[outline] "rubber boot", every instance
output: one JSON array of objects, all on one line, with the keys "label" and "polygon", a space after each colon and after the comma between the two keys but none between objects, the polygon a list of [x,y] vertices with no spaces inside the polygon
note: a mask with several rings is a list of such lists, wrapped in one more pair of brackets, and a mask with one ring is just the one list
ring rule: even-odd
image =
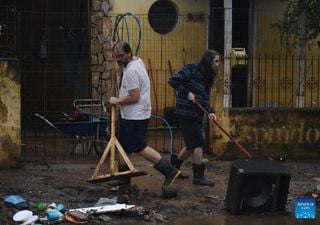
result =
[{"label": "rubber boot", "polygon": [[177,177],[179,176],[181,172],[178,169],[171,165],[171,164],[166,158],[162,157],[159,162],[154,165],[154,168],[164,175],[165,176],[165,180],[163,185],[162,188],[162,197],[167,198],[175,198],[177,195],[177,189],[172,185]]},{"label": "rubber boot", "polygon": [[204,176],[205,166],[205,164],[193,164],[193,184],[199,185],[210,186],[214,186],[214,182],[210,181],[207,177]]},{"label": "rubber boot", "polygon": [[[119,188],[119,192],[122,193],[130,193],[131,183],[131,177],[124,177],[120,178]],[[130,170],[129,169],[129,167],[125,164],[123,164],[119,163],[119,172],[126,171]]]},{"label": "rubber boot", "polygon": [[170,164],[170,163],[166,158],[162,157],[159,162],[154,165],[154,168],[164,175],[165,177],[164,186],[173,184],[175,180],[180,174],[181,173],[180,170],[179,170]]},{"label": "rubber boot", "polygon": [[[178,156],[174,154],[172,154],[171,157],[171,164],[176,168],[180,170],[180,168],[183,162],[183,160],[178,159]],[[186,179],[190,177],[186,174],[184,174],[181,172],[179,176],[177,177],[181,179]]]},{"label": "rubber boot", "polygon": [[[130,193],[131,183],[131,178],[129,177],[120,177],[116,179],[111,181],[107,182],[109,185],[114,187],[113,190],[118,192],[121,194],[125,194]],[[129,170],[129,167],[125,164],[119,163],[118,166],[118,171],[120,172]]]}]

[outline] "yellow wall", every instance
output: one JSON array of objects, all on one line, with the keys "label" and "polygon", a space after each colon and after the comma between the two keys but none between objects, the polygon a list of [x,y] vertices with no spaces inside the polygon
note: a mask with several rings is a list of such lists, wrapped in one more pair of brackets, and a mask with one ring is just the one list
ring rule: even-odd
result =
[{"label": "yellow wall", "polygon": [[256,36],[254,37],[256,42],[256,53],[261,55],[268,54],[273,54],[278,53],[284,50],[283,46],[281,46],[280,42],[280,38],[279,34],[275,30],[271,29],[272,24],[283,18],[281,17],[286,7],[286,3],[282,1],[274,0],[269,1],[255,1],[255,32]]},{"label": "yellow wall", "polygon": [[12,59],[9,60],[3,59],[0,62],[0,129],[0,169],[10,167],[16,165],[20,156],[21,150],[21,135],[20,112],[21,108],[20,99],[20,75],[18,72],[19,64],[16,60]]},{"label": "yellow wall", "polygon": [[[255,57],[253,61],[255,68],[253,75],[255,76],[255,81],[259,80],[263,81],[266,87],[265,89],[255,89],[255,102],[260,103],[259,106],[271,106],[294,107],[296,104],[296,96],[300,86],[306,82],[310,85],[317,86],[317,79],[319,72],[319,49],[317,45],[317,40],[310,41],[305,48],[307,60],[305,62],[305,72],[302,67],[299,68],[299,59],[299,49],[297,48],[289,53],[286,49],[284,44],[280,43],[280,36],[278,32],[271,28],[272,24],[282,20],[284,12],[286,8],[287,2],[274,0],[268,1],[255,1],[255,24],[254,47]],[[305,88],[304,93],[306,105],[313,107],[312,101],[318,94],[320,88]],[[298,78],[304,76],[305,74],[305,78]]]},{"label": "yellow wall", "polygon": [[263,9],[264,10],[278,10],[285,9],[287,2],[279,0],[267,0],[263,1],[255,1],[255,8],[259,10]]},{"label": "yellow wall", "polygon": [[[147,14],[148,11],[150,7],[155,1],[156,0],[114,0],[113,5],[114,3],[114,5],[113,9],[114,13],[123,13],[130,12],[136,14]],[[209,8],[209,1],[207,0],[175,0],[171,1],[174,2],[178,7],[178,9],[180,14],[185,14],[191,12],[203,12],[207,13]]]},{"label": "yellow wall", "polygon": [[[162,35],[155,32],[150,26],[148,20],[148,13],[150,6],[156,1],[142,0],[135,1],[121,0],[115,0],[113,11],[115,15],[122,14],[129,12],[135,15],[139,18],[142,33],[141,46],[139,55],[144,61],[148,70],[152,83],[156,83],[156,86],[151,84],[152,92],[152,105],[154,114],[162,115],[164,107],[175,106],[174,92],[167,82],[172,73],[176,71],[182,67],[184,63],[192,63],[198,61],[207,46],[207,12],[209,8],[208,1],[192,0],[179,0],[173,1],[177,6],[179,14],[179,18],[176,27],[169,33]],[[138,38],[138,26],[132,16],[126,16],[129,27],[130,43],[135,51]],[[121,23],[119,28],[121,39],[128,41],[125,23]],[[190,21],[186,15],[187,13],[202,14],[203,18],[197,21]],[[169,64],[170,62],[172,70],[170,70]]]}]

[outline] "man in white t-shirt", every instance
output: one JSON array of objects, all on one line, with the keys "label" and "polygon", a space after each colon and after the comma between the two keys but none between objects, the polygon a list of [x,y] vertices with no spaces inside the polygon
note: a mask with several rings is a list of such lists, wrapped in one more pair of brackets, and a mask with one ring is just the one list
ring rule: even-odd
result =
[{"label": "man in white t-shirt", "polygon": [[169,161],[158,152],[147,144],[146,134],[148,126],[148,122],[151,116],[150,84],[150,81],[143,61],[137,57],[133,57],[132,51],[130,45],[123,41],[121,41],[115,44],[113,52],[115,58],[119,66],[123,68],[123,74],[119,96],[120,97],[110,97],[109,104],[120,106],[120,112],[121,114],[119,132],[119,141],[127,153],[138,153],[146,159],[154,164],[154,168],[160,172],[165,176],[165,180],[162,189],[165,195],[168,186],[172,184],[179,175],[180,171],[171,165]]}]

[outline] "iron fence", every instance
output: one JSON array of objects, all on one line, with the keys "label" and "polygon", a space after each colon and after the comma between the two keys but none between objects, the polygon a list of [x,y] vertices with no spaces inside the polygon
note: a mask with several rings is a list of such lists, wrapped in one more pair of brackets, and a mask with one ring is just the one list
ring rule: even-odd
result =
[{"label": "iron fence", "polygon": [[288,108],[292,109],[299,108],[320,108],[319,99],[320,95],[319,82],[319,71],[320,65],[319,56],[303,58],[298,57],[293,55],[284,57],[280,55],[259,55],[255,58],[248,57],[248,61],[243,65],[236,65],[231,68],[230,78],[224,80],[225,88],[229,90],[232,95],[232,107],[240,107],[261,108],[265,109],[272,108]]},{"label": "iron fence", "polygon": [[[308,51],[304,58],[284,51],[277,33],[271,29],[271,24],[281,17],[281,12],[255,11],[254,15],[247,9],[232,9],[214,8],[209,15],[179,15],[177,24],[173,31],[166,34],[158,34],[150,26],[147,15],[138,15],[142,31],[141,48],[139,54],[145,62],[151,79],[153,114],[169,119],[175,104],[174,92],[167,84],[169,77],[186,64],[196,62],[207,47],[217,49],[224,57],[220,72],[222,82],[217,83],[231,99],[224,107],[277,108],[319,108],[320,95],[319,82],[319,57],[315,51]],[[64,113],[72,112],[72,100],[91,98],[93,92],[106,85],[106,79],[100,79],[97,86],[92,84],[92,78],[90,49],[91,39],[90,8],[87,1],[48,1],[54,5],[40,6],[32,10],[21,1],[18,10],[11,6],[1,6],[1,20],[7,20],[6,24],[10,24],[10,29],[4,30],[13,37],[8,39],[0,28],[0,38],[6,38],[5,44],[16,50],[15,54],[21,62],[22,118],[23,159],[42,160],[55,159],[96,159],[97,157],[91,147],[89,137],[66,136],[54,130],[33,115],[38,113],[53,121],[60,121]],[[153,118],[150,122],[149,137],[150,143],[161,151],[169,151],[171,138],[169,131],[159,120]],[[173,150],[178,151],[183,145],[178,126],[174,126]],[[129,18],[126,22],[129,26],[131,40],[137,37],[137,28],[133,19]],[[232,48],[244,48],[246,53],[240,57],[232,54]],[[109,94],[100,90],[98,99],[106,99]],[[121,26],[122,38],[126,37],[125,29]],[[117,15],[109,15],[113,22]],[[236,22],[229,24],[232,18],[237,18]],[[76,2],[78,7],[71,7]],[[254,17],[255,23],[249,21]],[[229,25],[235,29],[228,30]],[[62,7],[63,3],[69,6]]]},{"label": "iron fence", "polygon": [[17,34],[16,7],[9,3],[6,5],[0,5],[0,57],[16,57],[17,51],[16,47],[17,43]]}]

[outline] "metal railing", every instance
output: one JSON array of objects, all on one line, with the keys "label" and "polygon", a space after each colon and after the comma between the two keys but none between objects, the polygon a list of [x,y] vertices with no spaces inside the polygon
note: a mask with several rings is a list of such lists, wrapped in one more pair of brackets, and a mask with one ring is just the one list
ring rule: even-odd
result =
[{"label": "metal railing", "polygon": [[[221,52],[223,56],[223,64],[220,72],[221,82],[216,83],[231,100],[224,107],[274,108],[320,108],[319,74],[320,62],[319,57],[314,50],[307,53],[305,58],[297,57],[297,54],[289,55],[280,43],[279,35],[271,28],[271,24],[281,17],[281,12],[257,11],[252,16],[248,10],[217,8],[211,11],[211,15],[179,15],[177,25],[172,31],[164,35],[158,34],[153,31],[148,23],[148,15],[137,15],[141,23],[142,31],[142,42],[139,56],[143,59],[151,77],[153,113],[159,116],[164,116],[165,110],[175,106],[174,91],[166,84],[169,77],[187,63],[193,63],[199,60],[203,52],[208,46]],[[61,156],[58,152],[64,152],[63,157],[72,158],[65,145],[70,137],[65,137],[58,134],[46,127],[34,118],[34,112],[38,112],[49,118],[59,118],[62,112],[69,112],[73,100],[77,98],[92,98],[91,94],[97,89],[107,85],[105,80],[101,80],[98,88],[92,84],[92,77],[90,53],[90,10],[86,1],[65,1],[66,7],[59,6],[60,10],[51,10],[47,7],[47,12],[31,10],[26,3],[25,9],[14,10],[13,30],[14,38],[12,44],[8,43],[15,49],[21,63],[22,115],[22,132],[25,158],[37,158],[44,159],[50,157],[56,159]],[[161,122],[151,121],[150,126],[157,129],[149,132],[151,142],[160,149],[167,150],[169,133],[162,128]],[[233,56],[226,51],[236,47],[242,47],[246,49],[247,53],[244,63],[233,63]],[[90,154],[95,157],[92,150],[87,157],[86,146],[81,147],[82,142],[76,147],[81,149],[75,152],[82,154],[73,157],[89,158]],[[63,7],[73,9],[72,2],[78,2],[81,6],[82,12],[75,11],[61,12]],[[137,31],[132,19],[128,19],[127,24],[131,25],[131,38],[135,38]],[[178,150],[182,145],[179,133],[173,147]],[[108,93],[100,92],[101,99],[106,98]],[[234,24],[229,24],[233,17],[237,19]],[[256,23],[248,22],[249,18],[254,18]],[[233,31],[227,29],[229,25],[233,25]],[[12,11],[2,11],[9,15]],[[109,15],[114,19],[118,15]],[[38,6],[32,5],[33,10]]]},{"label": "metal railing", "polygon": [[267,108],[320,108],[320,90],[319,86],[320,78],[320,56],[313,57],[301,58],[294,56],[283,57],[280,55],[263,55],[251,59],[249,55],[245,65],[232,66],[230,79],[225,81],[225,87],[232,95],[232,107]]}]

